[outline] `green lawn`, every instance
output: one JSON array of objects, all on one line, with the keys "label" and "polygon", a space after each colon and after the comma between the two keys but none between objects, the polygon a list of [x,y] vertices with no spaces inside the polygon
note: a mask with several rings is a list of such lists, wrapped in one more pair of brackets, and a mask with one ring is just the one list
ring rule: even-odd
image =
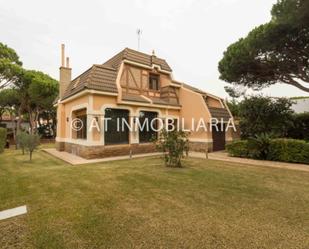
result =
[{"label": "green lawn", "polygon": [[230,163],[207,160],[190,159],[185,161],[185,169],[166,169],[159,158],[151,158],[78,166],[71,166],[42,152],[36,152],[32,163],[18,151],[10,150],[0,155],[0,210],[11,208],[26,204],[29,210],[28,214],[0,222],[0,248],[53,248],[57,249],[70,248],[191,248],[309,248],[309,173],[291,170],[248,166],[240,166]]}]

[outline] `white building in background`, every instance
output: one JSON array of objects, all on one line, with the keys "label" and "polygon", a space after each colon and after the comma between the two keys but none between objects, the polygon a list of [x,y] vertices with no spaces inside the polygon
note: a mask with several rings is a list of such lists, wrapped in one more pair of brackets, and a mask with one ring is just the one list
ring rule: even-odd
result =
[{"label": "white building in background", "polygon": [[306,97],[298,99],[293,99],[293,103],[294,102],[291,108],[297,113],[300,113],[309,112],[309,97],[305,98]]}]

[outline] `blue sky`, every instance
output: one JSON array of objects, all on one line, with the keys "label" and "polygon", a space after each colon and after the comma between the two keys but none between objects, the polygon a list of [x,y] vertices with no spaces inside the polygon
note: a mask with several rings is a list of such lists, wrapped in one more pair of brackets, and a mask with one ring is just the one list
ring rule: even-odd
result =
[{"label": "blue sky", "polygon": [[[187,83],[223,97],[227,96],[224,90],[225,83],[220,80],[217,65],[226,47],[245,35],[254,27],[270,20],[270,9],[277,0],[159,0],[151,1],[147,0],[79,1],[46,1],[32,0],[22,1],[12,0],[8,1],[0,0],[0,41],[5,43],[14,48],[20,56],[26,68],[41,70],[58,79],[58,70],[60,63],[60,44],[65,42],[67,53],[70,58],[74,76],[81,73],[93,64],[102,63],[116,53],[126,47],[137,49],[137,40],[136,29],[140,27],[143,31],[141,39],[141,52],[150,53],[154,49],[157,56],[165,58],[173,69],[175,79]],[[263,90],[264,94],[274,96],[307,96],[309,95],[293,87],[280,84]]]}]

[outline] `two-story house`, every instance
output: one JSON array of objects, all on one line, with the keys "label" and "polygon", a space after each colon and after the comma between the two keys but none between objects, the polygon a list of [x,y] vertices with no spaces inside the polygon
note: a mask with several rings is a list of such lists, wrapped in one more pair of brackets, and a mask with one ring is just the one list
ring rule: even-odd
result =
[{"label": "two-story house", "polygon": [[[94,158],[142,153],[154,152],[155,148],[151,140],[159,131],[152,129],[145,129],[141,127],[133,130],[128,127],[120,130],[115,118],[121,118],[127,120],[128,124],[134,127],[137,117],[140,120],[167,119],[183,124],[189,131],[190,150],[203,152],[224,149],[225,143],[232,140],[232,131],[203,129],[195,130],[192,125],[192,119],[198,120],[203,119],[209,127],[213,118],[217,118],[225,127],[232,116],[224,100],[218,97],[178,81],[174,80],[171,68],[165,60],[157,57],[154,53],[150,55],[126,48],[104,63],[92,65],[88,70],[72,80],[68,57],[65,66],[64,45],[62,45],[62,64],[60,68],[60,94],[56,104],[58,121],[56,142],[58,150],[73,153],[86,158]],[[76,128],[73,124],[76,119],[81,120],[85,125]]]}]

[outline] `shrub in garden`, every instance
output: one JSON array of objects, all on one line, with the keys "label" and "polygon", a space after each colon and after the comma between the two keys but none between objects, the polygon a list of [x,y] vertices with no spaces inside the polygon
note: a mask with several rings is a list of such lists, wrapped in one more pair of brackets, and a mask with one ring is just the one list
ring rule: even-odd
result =
[{"label": "shrub in garden", "polygon": [[27,139],[28,135],[27,133],[22,131],[23,132],[19,132],[16,137],[18,146],[18,149],[19,147],[22,151],[23,156],[26,148]]},{"label": "shrub in garden", "polygon": [[309,112],[305,113],[295,114],[293,116],[293,123],[289,129],[287,135],[289,138],[298,139],[309,141]]},{"label": "shrub in garden", "polygon": [[249,152],[248,149],[248,141],[244,140],[238,140],[226,145],[226,148],[230,156],[239,157],[244,157],[244,158],[248,157]]},{"label": "shrub in garden", "polygon": [[37,134],[29,134],[25,132],[19,132],[21,133],[17,134],[17,140],[19,148],[22,149],[23,153],[23,155],[25,150],[29,151],[30,161],[32,160],[32,155],[34,151],[40,143],[40,136]]},{"label": "shrub in garden", "polygon": [[182,167],[182,165],[181,161],[184,156],[188,154],[189,148],[189,142],[187,137],[187,133],[180,131],[175,130],[171,131],[163,130],[160,134],[158,140],[155,141],[156,146],[158,150],[162,151],[164,157],[165,165],[169,167]]},{"label": "shrub in garden", "polygon": [[259,159],[263,160],[267,159],[267,156],[269,152],[269,146],[273,135],[269,133],[260,133],[262,134],[255,136],[254,138],[250,138],[249,137],[247,147],[248,145],[248,157],[255,159]]},{"label": "shrub in garden", "polygon": [[261,137],[255,139],[235,141],[227,146],[227,150],[230,156],[249,158],[277,161],[297,163],[302,163],[309,164],[309,144],[302,140],[288,139],[271,139],[267,136]]},{"label": "shrub in garden", "polygon": [[32,155],[34,150],[36,149],[40,142],[40,136],[37,134],[27,134],[26,139],[26,147],[29,152],[30,158],[30,162],[32,159]]},{"label": "shrub in garden", "polygon": [[309,144],[302,140],[288,139],[275,139],[270,142],[269,148],[269,152],[267,158],[268,160],[279,161],[287,162],[302,163],[309,164]]},{"label": "shrub in garden", "polygon": [[4,128],[0,128],[0,152],[1,154],[4,150],[6,144],[7,134],[7,130]]}]

